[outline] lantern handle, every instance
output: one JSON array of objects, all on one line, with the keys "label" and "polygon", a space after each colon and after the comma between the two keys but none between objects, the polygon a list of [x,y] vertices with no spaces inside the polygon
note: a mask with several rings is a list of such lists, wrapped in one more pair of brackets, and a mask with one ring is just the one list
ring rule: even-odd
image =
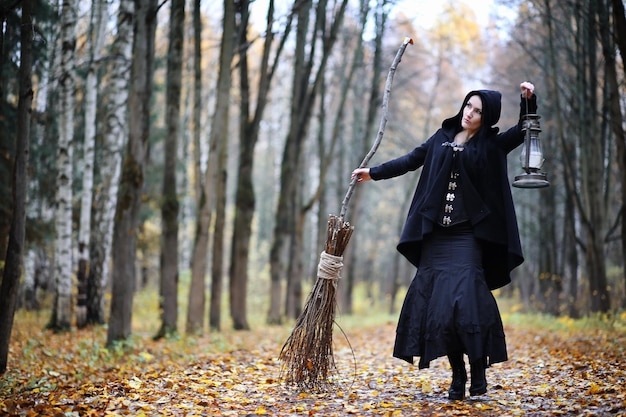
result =
[{"label": "lantern handle", "polygon": [[524,126],[526,130],[525,135],[524,141],[525,153],[525,160],[524,169],[527,174],[531,173],[530,172],[530,123],[528,117],[529,112],[528,97],[528,92],[525,98],[526,113],[524,119]]}]

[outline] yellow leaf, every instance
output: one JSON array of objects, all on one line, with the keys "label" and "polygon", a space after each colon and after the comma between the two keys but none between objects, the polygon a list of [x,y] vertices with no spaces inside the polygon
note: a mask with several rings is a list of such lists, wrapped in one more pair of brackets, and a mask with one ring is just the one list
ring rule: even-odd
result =
[{"label": "yellow leaf", "polygon": [[267,408],[266,410],[262,405],[255,410],[255,414],[259,415],[263,415],[268,414]]},{"label": "yellow leaf", "polygon": [[597,383],[593,382],[591,382],[591,385],[588,391],[589,394],[597,394],[601,392],[601,388]]},{"label": "yellow leaf", "polygon": [[364,410],[370,410],[375,408],[375,404],[374,406],[370,401],[370,403],[366,403],[362,406]]},{"label": "yellow leaf", "polygon": [[135,377],[131,378],[133,379],[127,380],[127,385],[134,389],[138,389],[141,388],[142,384],[142,382],[139,378]]}]

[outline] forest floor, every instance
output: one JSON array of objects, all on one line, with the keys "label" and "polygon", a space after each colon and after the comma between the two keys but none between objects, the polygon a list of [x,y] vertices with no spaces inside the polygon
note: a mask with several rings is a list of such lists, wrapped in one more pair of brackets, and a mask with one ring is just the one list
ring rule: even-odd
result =
[{"label": "forest floor", "polygon": [[364,322],[342,326],[350,345],[339,330],[335,331],[334,348],[337,370],[326,392],[302,392],[281,382],[281,362],[276,358],[291,329],[287,326],[277,327],[263,326],[251,331],[223,331],[192,338],[184,336],[154,341],[148,331],[136,332],[128,345],[114,349],[105,349],[106,329],[100,328],[56,334],[43,330],[47,317],[21,311],[17,314],[11,342],[8,371],[0,378],[0,416],[105,416],[122,415],[145,416],[235,416],[256,415],[289,416],[581,416],[626,415],[626,314],[601,324],[585,325],[570,319],[539,319],[552,324],[538,324],[531,315],[512,320],[504,316],[510,360],[487,369],[489,388],[487,394],[460,401],[448,401],[447,394],[450,378],[449,367],[443,358],[432,361],[430,369],[422,370],[391,357],[395,328],[392,315],[375,325]]}]

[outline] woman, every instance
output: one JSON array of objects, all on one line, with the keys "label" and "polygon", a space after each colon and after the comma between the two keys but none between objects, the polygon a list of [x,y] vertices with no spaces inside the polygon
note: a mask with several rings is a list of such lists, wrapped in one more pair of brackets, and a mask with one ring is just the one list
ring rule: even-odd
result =
[{"label": "woman", "polygon": [[536,112],[537,107],[533,84],[524,81],[521,85],[520,121],[502,134],[494,125],[499,121],[501,109],[501,93],[490,90],[471,91],[465,98],[458,114],[443,121],[441,128],[425,142],[406,155],[371,168],[360,168],[352,171],[352,178],[357,177],[359,182],[392,178],[423,167],[397,249],[418,269],[406,295],[398,323],[393,355],[413,364],[413,357],[419,357],[419,369],[428,368],[431,360],[443,356],[448,356],[452,370],[452,381],[448,393],[450,400],[464,399],[467,377],[463,354],[468,356],[471,369],[470,395],[481,395],[487,391],[485,369],[492,364],[507,360],[505,337],[499,310],[491,291],[510,283],[510,272],[523,262],[518,229],[507,173],[507,154],[523,142],[522,119],[525,114]]}]

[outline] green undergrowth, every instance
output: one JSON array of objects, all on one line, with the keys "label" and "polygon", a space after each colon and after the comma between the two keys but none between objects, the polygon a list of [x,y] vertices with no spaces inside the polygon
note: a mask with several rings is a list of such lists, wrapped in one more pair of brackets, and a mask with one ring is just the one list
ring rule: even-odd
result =
[{"label": "green undergrowth", "polygon": [[609,314],[594,314],[579,318],[573,318],[566,316],[560,316],[558,317],[541,313],[517,312],[511,313],[505,312],[502,314],[504,325],[520,327],[534,327],[548,331],[565,332],[578,331],[582,332],[587,331],[612,331],[626,333],[626,312]]},{"label": "green undergrowth", "polygon": [[[281,345],[289,334],[295,323],[294,318],[284,320],[281,326],[266,324],[269,298],[269,291],[250,291],[248,298],[248,318],[251,331],[245,332],[232,330],[227,293],[223,297],[220,331],[210,330],[208,326],[209,290],[207,290],[205,317],[205,330],[199,335],[185,335],[189,281],[189,272],[183,272],[180,277],[178,298],[179,308],[178,333],[167,336],[167,342],[174,347],[178,344],[187,346],[195,344],[209,345],[217,351],[227,351],[239,348],[243,342],[245,333],[262,334],[266,340]],[[534,327],[541,330],[563,332],[604,331],[626,333],[626,312],[618,312],[610,314],[595,314],[576,319],[565,316],[554,316],[528,311],[522,307],[518,300],[499,297],[498,302],[505,327]],[[105,350],[107,325],[79,331],[87,340],[82,342],[91,345],[89,350],[97,352],[98,356],[110,355],[113,359],[131,351],[141,349],[141,345],[156,334],[160,327],[160,317],[158,287],[152,284],[135,292],[133,301],[132,336],[126,341],[117,343]],[[368,328],[396,324],[406,289],[399,291],[392,306],[389,297],[384,296],[376,285],[368,284],[359,284],[354,287],[353,300],[350,312],[339,303],[335,318],[337,327],[344,331],[362,328]],[[37,311],[18,310],[15,320],[14,330],[26,327],[41,327],[41,337],[46,332],[42,331],[50,317],[50,308]],[[311,286],[304,288],[305,301]]]}]

